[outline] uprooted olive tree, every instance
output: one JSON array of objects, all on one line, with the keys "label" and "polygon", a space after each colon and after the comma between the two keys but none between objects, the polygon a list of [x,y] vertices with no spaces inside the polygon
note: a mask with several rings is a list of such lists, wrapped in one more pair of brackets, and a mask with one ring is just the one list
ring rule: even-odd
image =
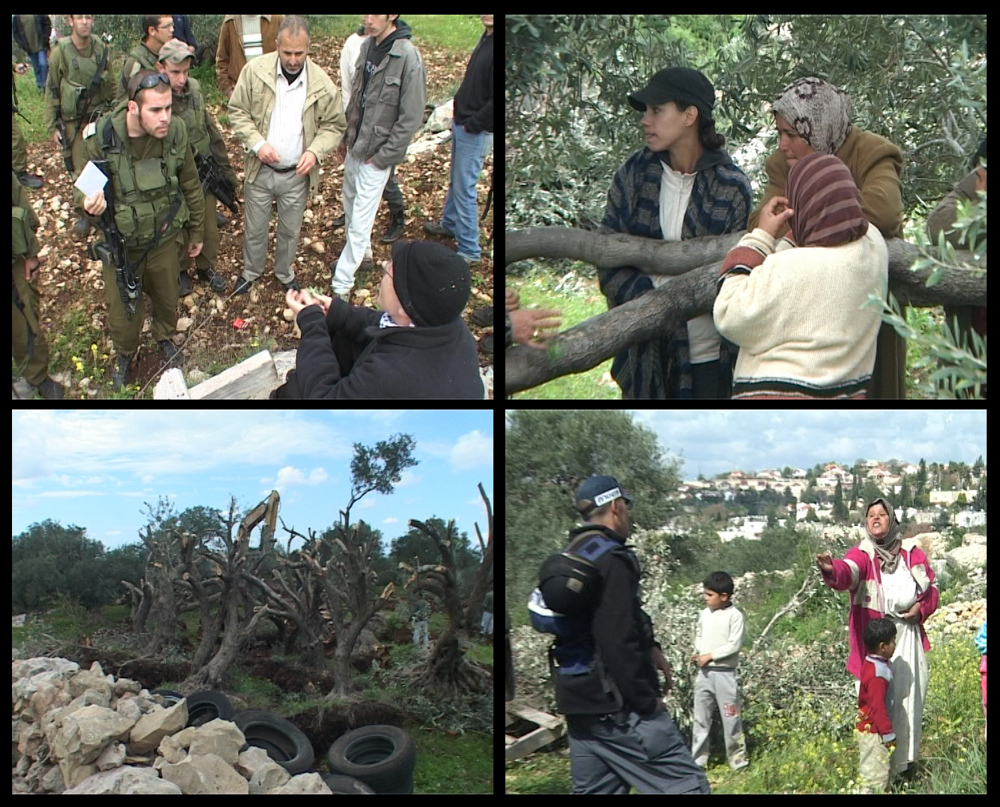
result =
[{"label": "uprooted olive tree", "polygon": [[373,492],[391,495],[403,471],[419,463],[411,456],[416,444],[409,435],[403,434],[378,443],[371,449],[355,442],[352,464],[352,482],[349,501],[332,528],[319,535],[311,530],[307,536],[283,525],[291,540],[296,537],[304,539],[304,545],[279,563],[268,580],[245,575],[245,579],[263,594],[272,612],[293,622],[304,646],[304,660],[317,668],[323,665],[323,638],[330,632],[335,638],[333,662],[335,683],[331,696],[346,697],[351,693],[351,656],[359,636],[376,612],[389,606],[394,584],[379,586],[374,564],[380,552],[381,533],[363,522],[351,525],[351,509],[365,496]]},{"label": "uprooted olive tree", "polygon": [[[505,352],[505,391],[508,395],[568,374],[582,372],[615,355],[630,344],[679,327],[681,322],[711,311],[715,299],[719,265],[730,248],[738,242],[743,232],[672,243],[621,234],[603,235],[573,228],[544,227],[506,232],[505,255],[506,265],[530,258],[569,259],[585,261],[598,269],[630,265],[647,272],[675,276],[672,281],[638,298],[585,321],[557,335],[545,351],[517,345]],[[900,239],[887,239],[890,291],[901,303],[918,306],[986,304],[986,273],[950,268],[935,286],[925,286],[930,270],[910,271],[910,267],[919,256],[918,247]],[[957,260],[986,270],[985,256],[977,260],[970,252],[956,251]]]},{"label": "uprooted olive tree", "polygon": [[447,624],[432,646],[426,659],[418,663],[409,673],[410,678],[426,694],[451,700],[457,700],[469,694],[485,693],[492,689],[492,679],[487,669],[464,657],[477,629],[482,600],[492,576],[493,556],[493,516],[489,499],[480,483],[479,490],[487,510],[488,538],[485,545],[477,524],[477,531],[483,558],[467,605],[464,609],[459,589],[455,553],[455,523],[450,520],[443,536],[433,524],[411,519],[409,525],[433,539],[440,555],[440,563],[420,563],[419,559],[413,564],[400,563],[400,567],[411,574],[405,586],[416,592],[426,591],[435,598],[448,618]]},{"label": "uprooted olive tree", "polygon": [[[241,650],[253,642],[255,628],[261,619],[291,623],[303,661],[316,669],[324,666],[323,639],[335,635],[333,696],[345,696],[351,692],[350,660],[356,641],[374,613],[388,606],[394,585],[376,586],[375,558],[380,557],[380,533],[362,522],[351,526],[350,509],[371,491],[390,495],[404,470],[418,463],[412,456],[415,444],[410,435],[398,435],[371,448],[355,443],[350,499],[338,522],[320,536],[311,530],[309,537],[285,527],[291,538],[305,539],[303,548],[285,554],[275,550],[274,531],[278,501],[276,492],[242,518],[234,498],[226,514],[199,506],[176,516],[163,500],[142,537],[148,550],[146,576],[139,587],[126,583],[132,595],[132,621],[141,636],[150,617],[156,621],[156,631],[142,658],[178,643],[180,613],[200,610],[200,638],[189,675],[180,688],[185,692],[218,687]],[[259,547],[251,548],[250,530],[266,516]]]},{"label": "uprooted olive tree", "polygon": [[249,550],[249,537],[242,528],[236,500],[232,498],[226,513],[199,506],[176,515],[168,503],[162,498],[155,509],[148,505],[150,520],[140,535],[148,551],[145,576],[138,587],[124,581],[132,596],[132,623],[138,636],[146,635],[149,618],[156,627],[140,659],[164,653],[169,646],[190,646],[187,637],[181,634],[180,614],[192,611],[200,612],[200,637],[192,659],[190,673],[180,687],[185,692],[220,686],[224,675],[261,618],[268,614],[267,607],[256,601],[241,573],[256,574],[271,563],[273,538],[265,529],[259,549]]}]

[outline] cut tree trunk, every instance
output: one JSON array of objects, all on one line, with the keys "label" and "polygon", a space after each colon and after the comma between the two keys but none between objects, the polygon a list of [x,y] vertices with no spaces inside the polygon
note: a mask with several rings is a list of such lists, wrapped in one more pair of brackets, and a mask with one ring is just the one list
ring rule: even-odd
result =
[{"label": "cut tree trunk", "polygon": [[[570,258],[592,262],[599,268],[631,265],[653,273],[678,274],[672,281],[636,299],[587,320],[557,335],[545,351],[518,345],[505,351],[505,393],[509,395],[567,374],[584,372],[633,344],[672,330],[690,318],[711,312],[716,295],[719,263],[744,233],[674,242],[665,242],[619,234],[603,235],[566,228],[538,228],[507,233],[507,264],[528,257]],[[956,269],[948,270],[940,282],[929,288],[924,285],[931,270],[912,272],[909,267],[919,256],[917,247],[900,239],[887,239],[890,290],[901,303],[918,306],[947,305],[986,305],[986,273]],[[987,269],[985,256],[977,262],[970,252],[958,251],[956,255],[959,260]]]}]

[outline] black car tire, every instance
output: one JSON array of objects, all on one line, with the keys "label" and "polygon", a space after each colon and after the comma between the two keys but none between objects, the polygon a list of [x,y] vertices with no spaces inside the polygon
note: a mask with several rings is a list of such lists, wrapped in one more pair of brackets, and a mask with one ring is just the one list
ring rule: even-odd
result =
[{"label": "black car tire", "polygon": [[278,764],[293,776],[311,770],[314,762],[314,751],[308,738],[291,722],[270,712],[262,710],[247,710],[236,714],[232,719],[245,735],[248,745],[262,748]]},{"label": "black car tire", "polygon": [[373,725],[349,731],[333,743],[328,753],[328,762],[332,772],[358,779],[380,794],[394,793],[411,794],[413,787],[413,774],[416,756],[413,740],[407,732],[397,727],[386,725]]},{"label": "black car tire", "polygon": [[231,721],[236,711],[224,693],[217,691],[204,691],[194,693],[187,697],[188,713],[188,721],[187,726],[200,726],[215,719]]},{"label": "black car tire", "polygon": [[375,794],[375,791],[362,782],[351,777],[329,774],[323,774],[322,778],[333,794]]}]

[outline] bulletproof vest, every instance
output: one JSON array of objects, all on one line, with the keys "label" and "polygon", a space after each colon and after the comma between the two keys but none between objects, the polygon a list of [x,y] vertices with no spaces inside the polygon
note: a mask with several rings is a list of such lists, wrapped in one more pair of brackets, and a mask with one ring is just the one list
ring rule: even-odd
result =
[{"label": "bulletproof vest", "polygon": [[[69,71],[60,83],[60,100],[61,116],[64,121],[75,121],[78,113],[78,101],[87,91],[94,77],[106,45],[98,39],[92,38],[94,44],[90,58],[82,56],[73,44],[71,37],[59,38],[59,45],[69,65]],[[107,73],[101,79],[101,86],[90,106],[90,112],[99,110],[104,99],[110,98],[112,94]]]},{"label": "bulletproof vest", "polygon": [[184,121],[187,131],[189,142],[197,154],[204,157],[209,155],[211,142],[205,118],[205,102],[203,93],[197,80],[188,78],[188,94],[184,96],[173,95],[173,115],[179,117]]},{"label": "bulletproof vest", "polygon": [[179,171],[183,163],[187,146],[184,124],[172,117],[167,136],[163,139],[163,157],[134,161],[129,151],[125,118],[127,103],[122,103],[113,112],[101,117],[97,123],[97,135],[101,137],[101,147],[108,159],[114,180],[115,202],[115,221],[129,247],[146,247],[167,219],[170,207],[179,196],[179,209],[169,226],[161,235],[161,240],[167,240],[189,220],[189,213],[179,182]]},{"label": "bulletproof vest", "polygon": [[[129,74],[123,76],[123,84],[127,87],[129,80],[137,73],[144,69],[156,71],[157,55],[152,53],[141,41],[127,54],[126,61],[130,57],[135,60]],[[123,88],[122,93],[126,92]]]}]

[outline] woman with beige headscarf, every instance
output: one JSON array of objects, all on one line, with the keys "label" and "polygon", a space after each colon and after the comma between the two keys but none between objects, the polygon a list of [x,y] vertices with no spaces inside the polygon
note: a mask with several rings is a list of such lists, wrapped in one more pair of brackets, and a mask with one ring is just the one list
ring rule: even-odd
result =
[{"label": "woman with beige headscarf", "polygon": [[848,672],[860,679],[862,661],[865,655],[864,628],[872,619],[882,617],[890,618],[896,627],[896,648],[891,660],[894,695],[894,708],[891,717],[897,745],[892,757],[892,774],[901,773],[918,758],[921,733],[921,721],[928,683],[928,668],[925,654],[931,647],[922,625],[938,606],[938,591],[934,573],[925,554],[914,538],[902,539],[900,527],[893,508],[885,498],[875,498],[866,508],[866,537],[841,560],[832,558],[829,552],[818,554],[816,560],[824,583],[837,590],[849,590],[851,594]]},{"label": "woman with beige headscarf", "polygon": [[[779,148],[766,161],[768,183],[759,204],[749,217],[748,232],[759,226],[761,212],[773,197],[787,197],[786,186],[790,167],[798,160],[814,152],[834,155],[844,163],[850,171],[858,188],[864,217],[886,238],[903,237],[903,210],[901,182],[902,154],[897,146],[878,134],[862,130],[850,122],[850,100],[847,94],[830,83],[815,77],[803,77],[786,86],[773,103],[772,108],[779,135]],[[875,398],[905,398],[905,343],[889,325],[882,325],[878,339],[877,359],[867,397]]]}]

